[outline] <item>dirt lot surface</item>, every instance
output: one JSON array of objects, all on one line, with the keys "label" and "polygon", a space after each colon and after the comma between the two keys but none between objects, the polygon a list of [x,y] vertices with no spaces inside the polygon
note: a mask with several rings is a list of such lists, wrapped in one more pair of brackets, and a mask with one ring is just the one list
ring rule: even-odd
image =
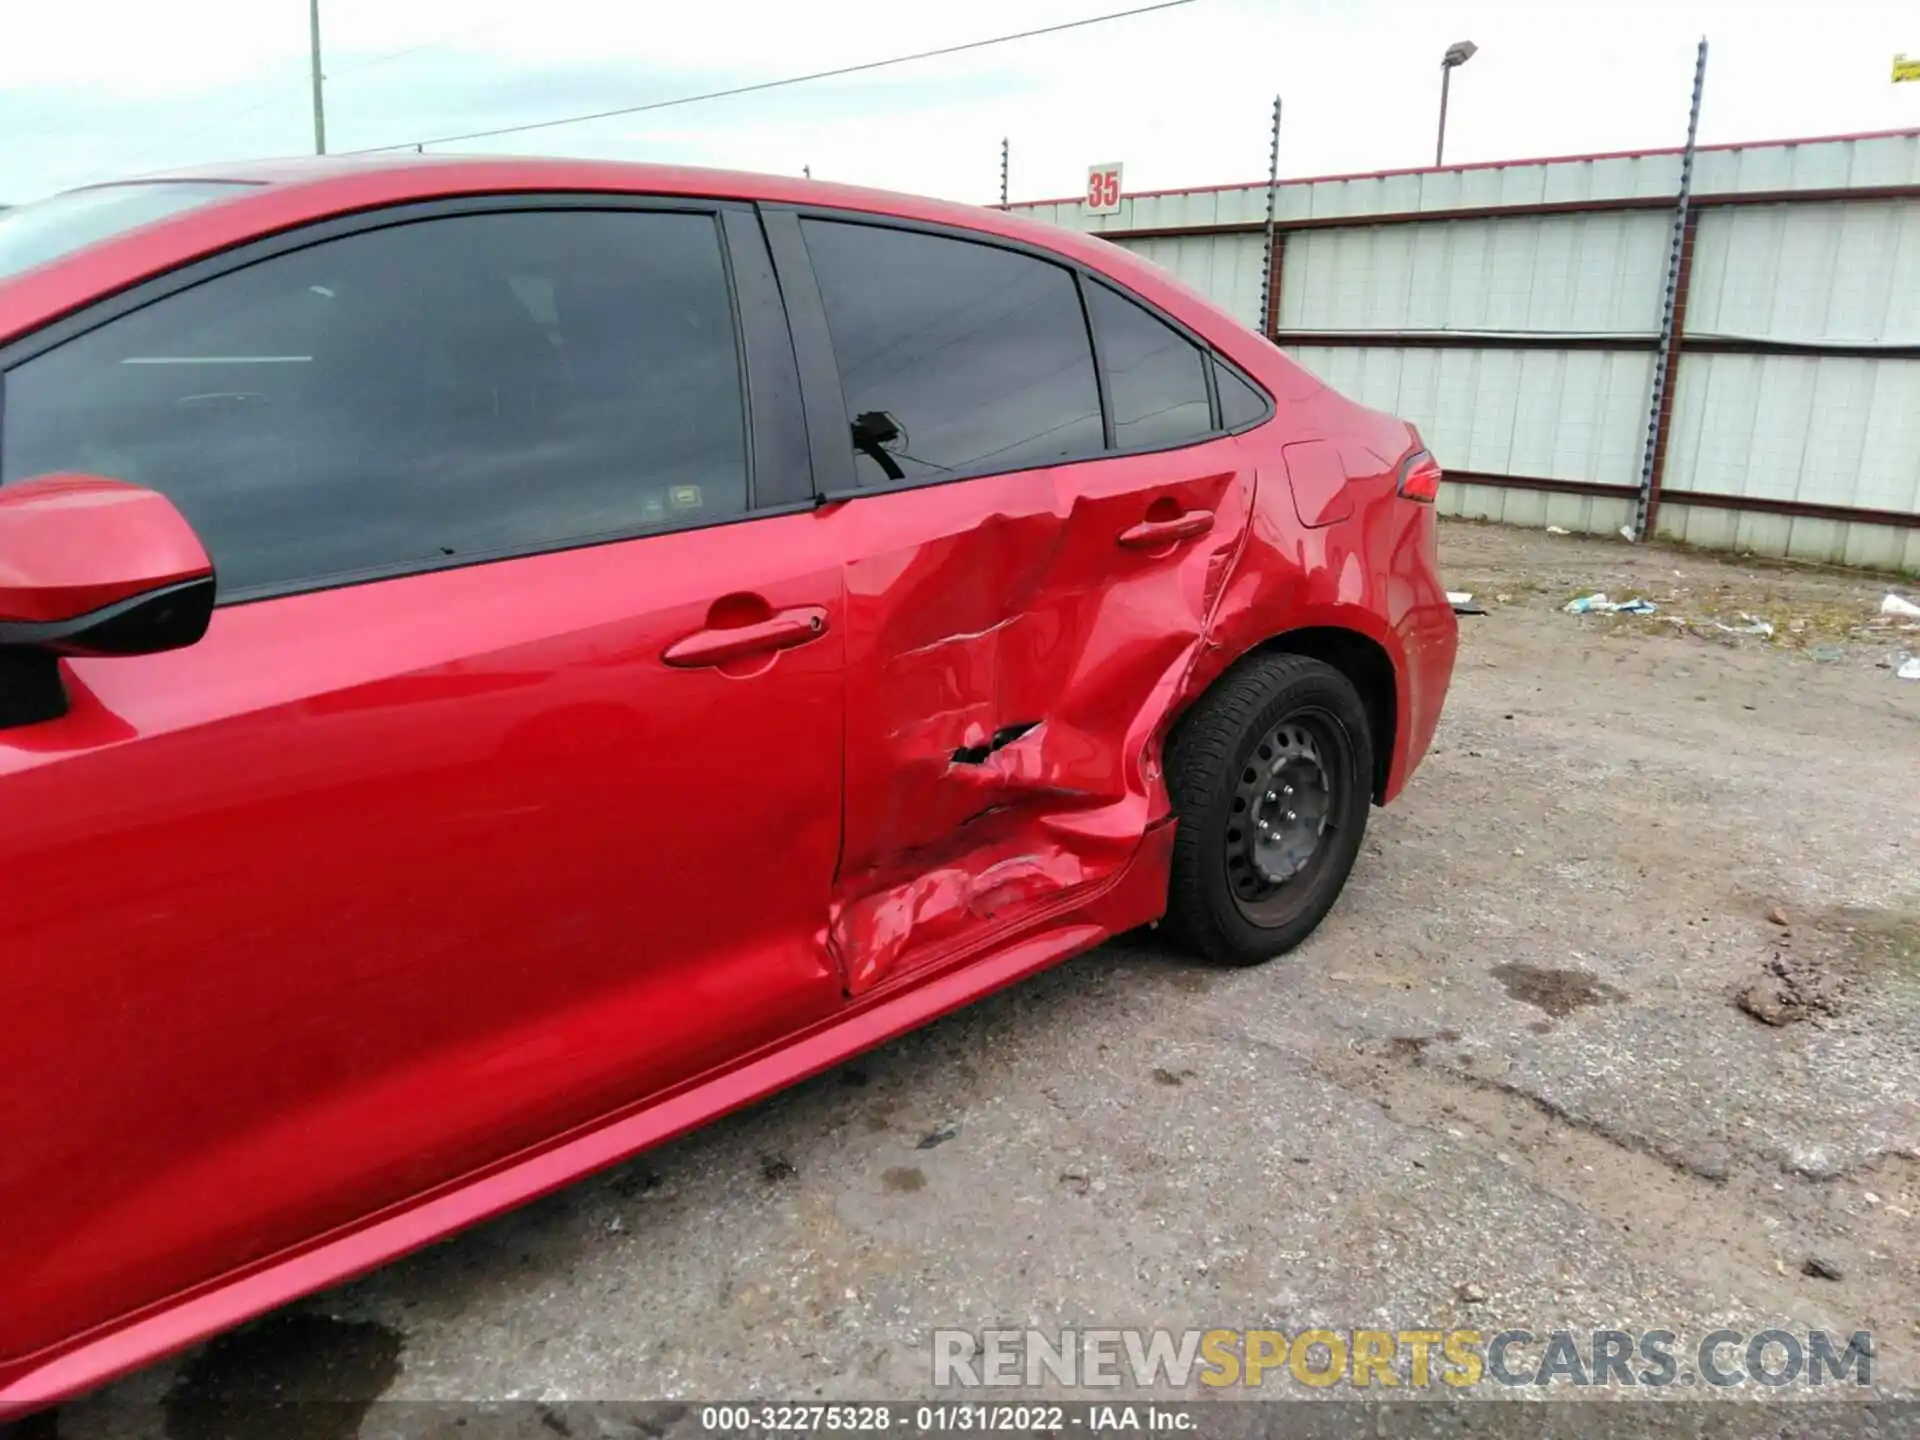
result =
[{"label": "dirt lot surface", "polygon": [[[1454,523],[1442,538],[1448,583],[1489,603],[1488,616],[1464,619],[1461,663],[1437,747],[1398,805],[1376,813],[1354,879],[1327,924],[1294,956],[1261,969],[1221,973],[1166,953],[1150,933],[1095,953],[627,1166],[65,1408],[59,1436],[454,1434],[422,1407],[352,1403],[291,1428],[269,1402],[304,1394],[348,1401],[927,1396],[934,1326],[1409,1327],[1669,1329],[1694,1340],[1715,1328],[1873,1331],[1877,1389],[1920,1392],[1920,685],[1894,676],[1920,632],[1871,625],[1888,581]],[[527,1434],[643,1434],[605,1412],[528,1409]],[[1660,605],[1652,618],[1567,616],[1558,606],[1589,589]],[[1773,622],[1773,638],[1727,633],[1743,613]]]}]

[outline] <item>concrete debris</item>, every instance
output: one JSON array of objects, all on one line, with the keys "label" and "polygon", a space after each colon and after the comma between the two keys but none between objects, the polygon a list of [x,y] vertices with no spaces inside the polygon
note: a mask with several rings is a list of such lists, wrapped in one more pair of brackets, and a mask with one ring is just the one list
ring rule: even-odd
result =
[{"label": "concrete debris", "polygon": [[1739,992],[1734,999],[1736,1007],[1761,1023],[1778,1028],[1809,1019],[1815,1015],[1833,1016],[1839,1013],[1837,994],[1812,962],[1777,952],[1764,967],[1764,977]]},{"label": "concrete debris", "polygon": [[1803,1275],[1834,1282],[1841,1281],[1844,1277],[1841,1269],[1828,1259],[1818,1256],[1808,1256],[1801,1268]]},{"label": "concrete debris", "polygon": [[949,1122],[939,1126],[922,1137],[917,1143],[915,1149],[928,1150],[936,1147],[954,1138],[960,1132],[958,1123]]}]

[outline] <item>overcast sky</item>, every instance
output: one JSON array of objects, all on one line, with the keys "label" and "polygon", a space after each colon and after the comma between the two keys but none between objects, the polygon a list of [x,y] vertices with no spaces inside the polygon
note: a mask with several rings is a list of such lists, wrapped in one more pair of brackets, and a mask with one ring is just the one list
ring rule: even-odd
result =
[{"label": "overcast sky", "polygon": [[[1481,51],[1454,79],[1447,159],[1465,161],[1678,144],[1684,136],[1694,42],[1705,32],[1711,44],[1701,140],[1714,142],[1920,126],[1920,84],[1889,84],[1893,53],[1920,54],[1920,4],[1913,0],[1594,0],[1195,0],[1177,9],[862,75],[443,149],[632,158],[813,175],[988,203],[997,196],[1000,138],[1011,138],[1014,200],[1078,194],[1089,163],[1122,160],[1128,190],[1263,179],[1271,98],[1284,93],[1283,177],[1420,165],[1431,161],[1440,54],[1451,41],[1473,39]],[[871,60],[1117,10],[1146,0],[807,0],[322,0],[330,149],[369,147],[645,102]],[[73,185],[204,162],[311,150],[306,0],[0,0],[0,201],[22,202]]]}]

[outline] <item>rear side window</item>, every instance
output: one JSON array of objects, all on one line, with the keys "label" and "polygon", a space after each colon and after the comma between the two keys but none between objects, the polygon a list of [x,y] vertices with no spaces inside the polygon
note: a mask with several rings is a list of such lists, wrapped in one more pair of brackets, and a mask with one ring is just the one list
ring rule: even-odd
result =
[{"label": "rear side window", "polygon": [[1098,284],[1087,285],[1087,302],[1107,377],[1116,448],[1122,450],[1170,446],[1202,439],[1214,429],[1207,387],[1208,356],[1179,333],[1135,303]]},{"label": "rear side window", "polygon": [[221,275],[93,330],[8,372],[0,437],[0,484],[65,469],[124,479],[168,494],[196,529],[214,561],[223,596],[444,565],[731,517],[748,508],[747,449],[733,307],[714,216],[663,212],[529,211],[431,219],[343,236]]},{"label": "rear side window", "polygon": [[1214,370],[1222,427],[1228,430],[1237,430],[1261,420],[1267,414],[1268,404],[1262,394],[1216,357]]},{"label": "rear side window", "polygon": [[1103,427],[1091,348],[1074,276],[1062,267],[992,246],[855,223],[809,220],[802,223],[843,387],[858,479],[869,485],[1036,467],[1102,451]]}]

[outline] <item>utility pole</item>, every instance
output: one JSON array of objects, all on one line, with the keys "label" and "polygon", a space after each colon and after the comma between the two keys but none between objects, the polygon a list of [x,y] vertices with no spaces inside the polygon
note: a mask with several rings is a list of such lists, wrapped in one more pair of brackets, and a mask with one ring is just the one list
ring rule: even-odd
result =
[{"label": "utility pole", "polygon": [[320,26],[320,0],[309,0],[310,18],[310,48],[314,149],[316,155],[326,155],[326,146]]},{"label": "utility pole", "polygon": [[1000,177],[1000,208],[1007,210],[1009,202],[1009,159],[1010,143],[1008,139],[1003,138],[1001,150]]}]

